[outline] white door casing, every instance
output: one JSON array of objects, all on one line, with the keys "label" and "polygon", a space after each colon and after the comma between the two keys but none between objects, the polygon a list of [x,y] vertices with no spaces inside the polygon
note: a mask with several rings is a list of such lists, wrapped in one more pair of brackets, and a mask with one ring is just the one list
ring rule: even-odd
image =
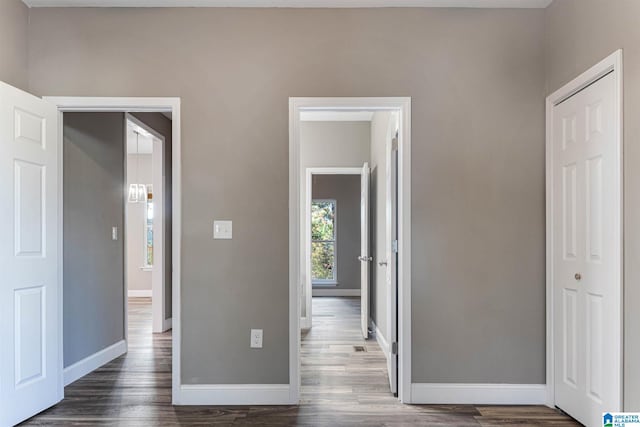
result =
[{"label": "white door casing", "polygon": [[391,125],[392,134],[388,141],[386,148],[386,243],[386,257],[387,261],[386,282],[388,293],[387,303],[388,323],[387,341],[389,345],[389,354],[387,360],[388,377],[392,394],[397,392],[397,368],[398,364],[397,353],[397,330],[397,250],[398,246],[397,225],[397,138],[395,137],[396,127]]},{"label": "white door casing", "polygon": [[369,219],[370,175],[370,169],[367,162],[363,166],[361,176],[361,254],[360,258],[361,270],[361,325],[363,337],[367,340],[368,336],[369,302],[369,273],[370,263],[372,259],[370,254],[369,241]]},{"label": "white door casing", "polygon": [[0,354],[0,425],[14,425],[57,403],[63,397],[61,331],[61,292],[58,273],[59,245],[58,114],[57,107],[32,95],[0,82],[0,236],[0,270],[4,273],[0,284],[0,340],[2,347]]},{"label": "white door casing", "polygon": [[619,125],[616,121],[616,78],[611,72],[553,107],[551,129],[552,135],[551,162],[552,210],[552,238],[553,358],[555,404],[588,427],[600,425],[603,411],[621,411],[621,344],[622,340],[621,269],[622,262],[621,237],[621,148],[619,138]]}]

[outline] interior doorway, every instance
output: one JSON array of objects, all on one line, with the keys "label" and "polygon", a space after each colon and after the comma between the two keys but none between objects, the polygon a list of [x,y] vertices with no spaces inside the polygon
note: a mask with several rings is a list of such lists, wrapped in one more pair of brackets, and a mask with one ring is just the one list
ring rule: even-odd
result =
[{"label": "interior doorway", "polygon": [[165,163],[166,136],[132,114],[127,113],[125,117],[126,121],[126,202],[125,215],[126,231],[125,235],[126,255],[126,285],[128,298],[142,298],[151,304],[152,329],[153,333],[161,333],[171,328],[171,319],[167,309],[166,299],[168,291],[166,274],[169,270],[166,263],[171,260],[170,254],[165,255],[166,240],[165,236],[169,234],[170,226],[165,220],[169,203],[165,189],[171,178],[170,170]]},{"label": "interior doorway", "polygon": [[[298,379],[296,384],[292,381],[292,403],[297,402],[300,391],[300,367],[301,359],[299,330],[303,329],[303,341],[318,335],[314,330],[316,324],[330,332],[327,310],[350,307],[351,316],[360,315],[359,339],[376,338],[374,343],[387,362],[385,372],[386,391],[391,397],[395,392],[403,403],[410,402],[410,233],[410,98],[290,98],[290,204],[291,208],[290,239],[290,294],[297,307],[291,307],[290,316],[291,355],[298,362],[291,365],[291,377]],[[314,175],[340,174],[341,168],[348,168],[348,172],[361,175],[360,195],[361,219],[360,250],[357,256],[361,270],[357,304],[346,304],[334,297],[335,301],[316,300],[315,295],[336,293],[326,287],[335,286],[336,273],[331,268],[323,270],[320,282],[314,271],[310,254],[319,247],[336,244],[331,238],[314,239],[311,225],[314,200],[311,193]],[[306,122],[352,121],[368,121],[369,137],[365,162],[357,156],[358,150],[352,142],[358,138],[355,132],[347,142],[328,135],[321,136],[324,146],[318,150],[311,150],[311,165],[305,147]],[[329,206],[333,199],[317,198],[318,208],[338,214],[336,222],[340,224],[340,204]],[[374,164],[369,168],[374,128],[382,142]],[[392,179],[394,148],[398,152],[397,177]],[[352,351],[368,351],[369,339],[361,346],[346,345]],[[332,144],[342,151],[338,157],[331,157],[329,148]],[[380,209],[373,205],[369,211],[369,197],[378,197]],[[369,180],[382,190],[379,195],[373,190],[369,192]],[[307,357],[312,344],[306,341],[302,357]],[[378,281],[372,289],[367,285],[369,275]],[[397,183],[397,199],[389,190]],[[322,317],[316,321],[314,313],[317,309]],[[326,288],[316,290],[313,281]],[[303,386],[302,392],[307,400],[308,390]],[[310,379],[306,372],[303,377],[305,384]],[[335,267],[339,273],[341,267],[339,263]],[[372,243],[367,239],[372,233]],[[382,242],[379,249],[376,240]],[[370,215],[375,219],[369,223]]]}]

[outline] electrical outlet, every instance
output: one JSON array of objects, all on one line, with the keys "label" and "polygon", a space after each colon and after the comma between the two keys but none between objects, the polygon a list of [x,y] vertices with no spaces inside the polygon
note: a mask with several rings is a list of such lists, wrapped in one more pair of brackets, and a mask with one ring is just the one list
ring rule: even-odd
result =
[{"label": "electrical outlet", "polygon": [[262,348],[263,344],[263,330],[261,329],[251,329],[251,340],[250,347],[253,348]]}]

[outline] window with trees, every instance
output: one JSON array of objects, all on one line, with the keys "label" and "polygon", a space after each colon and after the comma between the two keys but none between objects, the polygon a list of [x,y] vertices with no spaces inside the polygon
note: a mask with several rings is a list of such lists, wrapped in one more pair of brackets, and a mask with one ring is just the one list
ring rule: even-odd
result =
[{"label": "window with trees", "polygon": [[337,278],[336,259],[336,200],[313,200],[311,206],[311,260],[312,282],[317,283],[335,283]]}]

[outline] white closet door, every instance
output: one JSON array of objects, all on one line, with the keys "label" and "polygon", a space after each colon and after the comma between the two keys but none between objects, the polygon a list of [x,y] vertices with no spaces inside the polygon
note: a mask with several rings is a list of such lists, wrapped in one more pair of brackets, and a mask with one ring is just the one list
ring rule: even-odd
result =
[{"label": "white closet door", "polygon": [[620,382],[621,302],[620,288],[621,278],[621,163],[615,123],[615,81],[613,75],[609,74],[556,106],[553,110],[553,227],[554,356],[556,405],[587,426],[602,426],[602,412],[620,410],[621,386]]}]

